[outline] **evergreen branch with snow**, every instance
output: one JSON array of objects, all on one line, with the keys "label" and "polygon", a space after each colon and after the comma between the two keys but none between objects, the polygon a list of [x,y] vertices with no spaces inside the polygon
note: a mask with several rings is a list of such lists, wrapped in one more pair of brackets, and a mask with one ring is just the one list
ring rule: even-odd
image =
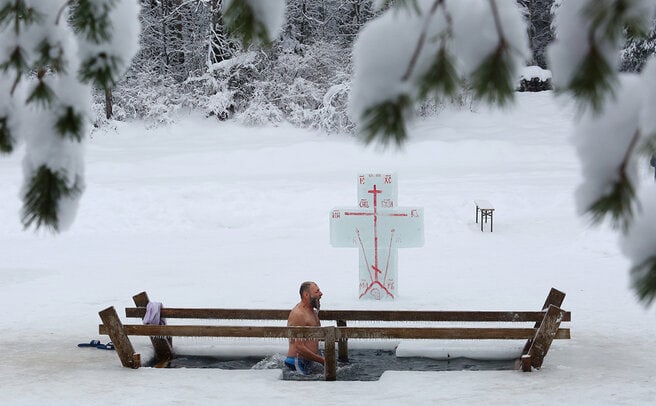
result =
[{"label": "evergreen branch with snow", "polygon": [[112,38],[113,25],[109,14],[116,5],[117,0],[104,0],[100,1],[86,0],[68,0],[70,12],[70,22],[80,36],[93,43],[99,44],[108,42]]},{"label": "evergreen branch with snow", "polygon": [[0,117],[0,153],[8,154],[13,152],[15,142],[12,136],[7,122],[9,118],[5,117]]},{"label": "evergreen branch with snow", "polygon": [[26,100],[26,104],[34,103],[39,106],[46,109],[50,107],[54,101],[56,97],[55,93],[49,85],[44,81],[44,77],[46,73],[45,67],[39,70],[37,77],[37,82],[28,96]]},{"label": "evergreen branch with snow", "polygon": [[0,8],[0,29],[6,28],[2,26],[14,24],[14,32],[18,35],[21,30],[21,26],[28,26],[37,23],[41,18],[40,13],[23,0],[13,0],[11,1],[5,1],[4,6]]},{"label": "evergreen branch with snow", "polygon": [[407,95],[401,95],[395,100],[388,100],[372,107],[365,111],[362,118],[363,124],[363,134],[365,142],[369,143],[376,139],[380,141],[383,145],[388,145],[393,141],[398,146],[402,145],[407,138],[406,125],[406,118],[413,103]]},{"label": "evergreen branch with snow", "polygon": [[78,142],[82,142],[84,131],[84,123],[85,117],[79,112],[77,112],[74,106],[70,105],[62,108],[62,112],[57,115],[55,126],[57,133],[63,137],[69,137]]},{"label": "evergreen branch with snow", "polygon": [[471,75],[472,86],[476,97],[489,103],[495,105],[503,106],[514,100],[514,93],[515,83],[514,78],[515,68],[512,55],[513,50],[509,42],[506,38],[500,18],[498,5],[496,0],[489,0],[490,9],[491,9],[498,40],[498,44],[494,52],[490,53],[474,71]]},{"label": "evergreen branch with snow", "polygon": [[614,94],[615,88],[617,84],[617,74],[603,55],[598,50],[597,46],[593,45],[586,56],[583,60],[580,68],[572,78],[567,87],[567,91],[578,101],[579,107],[582,110],[589,106],[594,112],[598,113],[602,110],[604,98],[608,94]]},{"label": "evergreen branch with snow", "polygon": [[[399,145],[407,138],[405,126],[408,110],[433,95],[437,100],[455,95],[466,81],[473,87],[475,97],[491,104],[503,106],[513,101],[518,67],[526,58],[526,44],[521,35],[526,33],[521,15],[512,3],[488,0],[487,5],[478,1],[465,1],[451,4],[441,0],[416,2],[419,12],[397,8],[388,10],[365,26],[356,45],[355,54],[375,52],[377,64],[359,57],[355,61],[355,75],[350,112],[355,122],[359,122],[359,128],[366,142],[379,141],[386,146],[392,139]],[[386,38],[385,30],[403,30],[407,32],[404,36],[415,41],[410,53],[405,43],[398,38]],[[478,29],[484,21],[480,42],[472,41],[470,28],[474,26]],[[398,77],[394,77],[400,65],[405,63],[405,67]],[[366,44],[361,52],[358,43]],[[379,46],[389,40],[385,47]],[[379,33],[369,35],[368,31]],[[377,89],[379,94],[370,90]]]},{"label": "evergreen branch with snow", "polygon": [[226,26],[227,31],[233,36],[241,40],[242,44],[245,48],[252,44],[269,44],[277,34],[284,17],[285,4],[284,0],[225,0],[224,3],[225,10],[223,16]]},{"label": "evergreen branch with snow", "polygon": [[37,52],[38,58],[34,64],[34,66],[41,67],[47,67],[54,72],[65,72],[66,68],[66,62],[64,52],[60,44],[53,44],[48,41],[48,39],[44,39],[37,47]]},{"label": "evergreen branch with snow", "polygon": [[601,39],[614,43],[624,39],[625,31],[640,35],[646,35],[648,28],[647,24],[649,23],[647,16],[639,12],[635,12],[635,8],[638,3],[634,0],[595,0],[586,4],[582,10],[584,15],[591,23],[590,27],[592,32]]},{"label": "evergreen branch with snow", "polygon": [[635,266],[631,269],[631,285],[636,292],[640,300],[647,305],[650,305],[656,298],[656,256],[652,256],[639,265]]},{"label": "evergreen branch with snow", "polygon": [[7,72],[13,70],[16,72],[22,72],[29,69],[29,64],[26,58],[26,53],[24,49],[17,44],[6,57],[5,61],[0,61],[0,68],[3,72]]},{"label": "evergreen branch with snow", "polygon": [[[425,44],[429,26],[439,6],[444,6],[444,0],[434,0],[432,5],[424,17],[423,27],[421,31],[408,65],[406,71],[400,80],[407,81],[411,77]],[[421,14],[420,10],[416,11]]]},{"label": "evergreen branch with snow", "polygon": [[656,209],[656,202],[640,188],[637,163],[644,161],[642,154],[653,155],[656,150],[654,136],[653,101],[656,96],[655,67],[653,63],[639,75],[620,75],[616,62],[627,35],[648,33],[652,17],[656,11],[656,2],[652,0],[586,0],[565,2],[559,7],[555,20],[556,40],[549,51],[552,62],[553,82],[559,92],[571,95],[578,105],[583,118],[575,130],[574,141],[577,145],[583,169],[583,182],[577,191],[579,207],[598,224],[606,220],[621,233],[625,252],[632,262],[633,288],[645,304],[650,304],[656,296],[656,270],[654,258],[656,245],[653,215]]},{"label": "evergreen branch with snow", "polygon": [[58,232],[60,228],[60,204],[64,198],[76,198],[81,192],[80,180],[76,179],[72,186],[68,186],[66,179],[68,174],[53,171],[45,165],[41,165],[38,169],[25,188],[24,195],[24,204],[22,212],[22,219],[23,225],[27,228],[33,225],[37,228],[44,226]]},{"label": "evergreen branch with snow", "polygon": [[441,47],[437,53],[432,65],[423,76],[420,81],[420,98],[425,99],[431,95],[438,100],[443,98],[455,96],[460,88],[461,81],[456,66],[455,58],[447,51],[446,47]]},{"label": "evergreen branch with snow", "polygon": [[120,76],[121,71],[119,67],[123,65],[123,61],[115,55],[109,55],[104,52],[100,52],[89,55],[82,61],[79,71],[79,76],[82,81],[86,83],[91,83],[102,89],[107,89],[113,87],[118,80]]},{"label": "evergreen branch with snow", "polygon": [[615,228],[623,230],[627,230],[630,226],[633,216],[633,207],[635,195],[635,190],[631,182],[627,179],[625,175],[621,175],[619,180],[613,184],[609,192],[600,197],[596,202],[591,205],[587,211],[595,223],[601,223],[605,218],[610,217],[611,225]]},{"label": "evergreen branch with snow", "polygon": [[487,56],[471,75],[471,84],[476,98],[488,102],[489,104],[503,106],[513,101],[514,97],[515,84],[514,77],[515,70],[513,64],[507,45],[501,43],[494,52]]},{"label": "evergreen branch with snow", "polygon": [[[616,63],[627,32],[642,34],[648,33],[650,27],[653,4],[640,0],[587,0],[564,3],[559,9],[555,24],[564,40],[557,40],[552,48],[552,59],[558,63],[554,66],[556,90],[572,94],[582,111],[590,107],[594,113],[600,113],[605,96],[614,93],[618,84],[617,80],[618,70]],[[567,62],[569,66],[561,70],[558,64],[561,60]]]},{"label": "evergreen branch with snow", "polygon": [[45,2],[30,2],[23,0],[0,0],[0,41],[4,46],[0,51],[0,89],[5,92],[0,99],[0,152],[12,153],[18,141],[25,142],[24,175],[22,198],[23,204],[21,219],[25,227],[46,228],[58,232],[70,225],[84,187],[84,176],[81,144],[89,131],[89,118],[90,82],[104,89],[111,87],[125,70],[136,50],[137,18],[139,7],[133,0],[52,0]]},{"label": "evergreen branch with snow", "polygon": [[265,44],[270,42],[267,32],[262,21],[258,20],[252,8],[245,2],[234,0],[225,11],[224,18],[226,24],[226,28],[231,35],[241,40],[242,44],[245,48],[258,41]]}]

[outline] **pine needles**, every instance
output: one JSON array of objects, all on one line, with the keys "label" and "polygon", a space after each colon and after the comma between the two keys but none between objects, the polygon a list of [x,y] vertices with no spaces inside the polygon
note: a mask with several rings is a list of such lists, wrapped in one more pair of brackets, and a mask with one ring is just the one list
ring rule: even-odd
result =
[{"label": "pine needles", "polygon": [[387,145],[393,141],[399,146],[406,140],[407,136],[405,125],[405,117],[412,104],[411,98],[406,95],[401,95],[394,101],[389,100],[369,108],[364,112],[362,118],[363,124],[363,133],[366,144],[378,139],[383,145]]},{"label": "pine needles", "polygon": [[652,256],[642,263],[636,266],[631,269],[632,282],[632,286],[641,301],[643,301],[646,305],[650,305],[656,298],[656,256]]},{"label": "pine needles", "polygon": [[12,152],[14,147],[14,140],[8,125],[8,117],[0,117],[0,153],[8,154]]},{"label": "pine needles", "polygon": [[259,42],[265,44],[269,43],[270,39],[265,26],[261,21],[257,19],[255,14],[251,7],[244,1],[232,1],[225,12],[224,16],[227,30],[235,37],[241,39],[243,47]]},{"label": "pine needles", "polygon": [[22,222],[25,228],[27,228],[34,224],[38,228],[45,226],[55,231],[59,231],[59,203],[63,198],[72,197],[82,192],[77,180],[71,187],[67,186],[66,178],[66,174],[54,172],[46,166],[42,164],[29,181],[24,193],[24,203],[22,217]]},{"label": "pine needles", "polygon": [[506,105],[514,99],[514,91],[515,85],[513,77],[514,71],[508,45],[502,42],[493,53],[487,56],[484,60],[471,75],[471,82],[476,98],[483,100],[491,104],[501,106]]}]

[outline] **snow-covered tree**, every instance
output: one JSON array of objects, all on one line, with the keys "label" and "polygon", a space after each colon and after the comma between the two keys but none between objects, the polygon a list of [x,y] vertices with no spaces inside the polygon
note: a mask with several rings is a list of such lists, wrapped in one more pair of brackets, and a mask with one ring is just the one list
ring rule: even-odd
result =
[{"label": "snow-covered tree", "polygon": [[552,15],[551,10],[554,0],[518,0],[518,2],[523,9],[523,13],[527,22],[528,32],[529,47],[532,53],[530,64],[539,66],[544,69],[547,69],[546,48],[553,39],[552,24]]},{"label": "snow-covered tree", "polygon": [[656,20],[653,20],[651,28],[647,36],[638,35],[634,35],[631,33],[627,33],[628,38],[624,48],[621,53],[621,61],[620,70],[626,72],[640,72],[643,68],[649,58],[653,56],[656,52]]},{"label": "snow-covered tree", "polygon": [[20,142],[25,144],[23,163],[24,181],[21,193],[23,201],[22,220],[24,226],[46,227],[56,230],[67,228],[73,220],[80,197],[85,187],[82,145],[89,131],[90,86],[108,89],[116,82],[129,64],[136,49],[138,3],[131,0],[0,0],[0,152],[12,153]]}]

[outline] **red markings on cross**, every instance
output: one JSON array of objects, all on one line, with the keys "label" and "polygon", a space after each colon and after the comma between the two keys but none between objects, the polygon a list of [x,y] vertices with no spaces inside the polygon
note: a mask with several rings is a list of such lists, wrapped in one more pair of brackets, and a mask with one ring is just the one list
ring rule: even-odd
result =
[{"label": "red markings on cross", "polygon": [[337,247],[359,247],[360,267],[359,298],[395,299],[397,287],[397,254],[398,248],[423,246],[423,210],[419,208],[397,208],[397,185],[393,174],[366,174],[358,176],[358,207],[333,210],[330,223],[331,243]]}]

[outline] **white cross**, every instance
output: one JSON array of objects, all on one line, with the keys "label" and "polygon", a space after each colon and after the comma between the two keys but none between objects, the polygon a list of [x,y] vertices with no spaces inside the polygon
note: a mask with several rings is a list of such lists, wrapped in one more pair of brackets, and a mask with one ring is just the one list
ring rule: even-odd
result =
[{"label": "white cross", "polygon": [[398,284],[397,273],[397,248],[414,247],[422,246],[424,242],[423,219],[423,208],[414,207],[408,208],[396,208],[398,191],[394,174],[367,174],[358,176],[358,208],[334,208],[330,216],[330,236],[331,244],[336,247],[357,247],[359,251],[360,274],[359,297],[379,300],[384,299],[394,299],[397,295]]}]

